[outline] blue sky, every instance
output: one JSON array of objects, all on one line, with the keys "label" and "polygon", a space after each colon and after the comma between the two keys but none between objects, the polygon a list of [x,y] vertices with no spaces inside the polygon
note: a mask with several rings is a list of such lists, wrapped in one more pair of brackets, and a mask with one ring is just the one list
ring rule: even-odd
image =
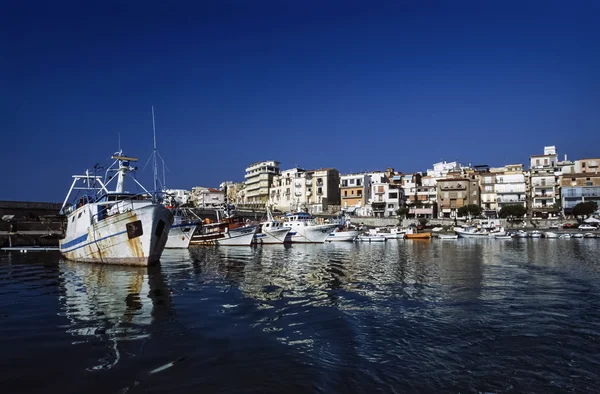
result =
[{"label": "blue sky", "polygon": [[[168,165],[167,187],[214,186],[225,180],[242,181],[247,164],[270,159],[281,161],[283,170],[298,165],[305,168],[334,167],[343,173],[393,168],[406,172],[425,170],[439,160],[495,165],[528,162],[529,155],[543,153],[543,145],[556,145],[559,154],[575,158],[600,156],[600,2],[461,1],[216,1],[193,2],[115,1],[89,2],[14,2],[0,6],[1,53],[0,72],[3,185],[0,199],[61,201],[74,175],[99,162],[105,163],[117,147],[119,132],[124,151],[145,161],[152,152],[151,104],[156,108],[158,149]],[[150,186],[150,169],[139,175]]]}]

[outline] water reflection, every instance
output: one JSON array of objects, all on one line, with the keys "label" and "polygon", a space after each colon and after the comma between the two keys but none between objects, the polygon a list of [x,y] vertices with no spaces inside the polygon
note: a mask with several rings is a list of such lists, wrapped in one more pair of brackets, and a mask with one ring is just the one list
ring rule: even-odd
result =
[{"label": "water reflection", "polygon": [[125,342],[149,338],[149,327],[155,319],[171,314],[171,298],[163,278],[160,266],[144,267],[135,267],[78,263],[62,259],[59,264],[60,290],[59,300],[62,306],[61,314],[71,322],[63,328],[76,338],[74,344],[89,342],[99,342],[106,347],[106,353],[89,369],[111,369],[121,360],[121,345]]}]

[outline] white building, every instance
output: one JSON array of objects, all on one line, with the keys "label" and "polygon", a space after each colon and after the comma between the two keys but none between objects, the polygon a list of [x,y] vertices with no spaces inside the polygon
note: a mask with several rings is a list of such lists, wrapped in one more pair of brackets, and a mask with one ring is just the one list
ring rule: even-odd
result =
[{"label": "white building", "polygon": [[213,188],[201,187],[195,187],[192,189],[190,201],[197,207],[208,208],[212,208],[221,206],[225,201],[225,196],[224,191]]},{"label": "white building", "polygon": [[399,184],[389,182],[393,178],[394,174],[388,172],[384,173],[378,172],[371,174],[371,197],[368,204],[371,208],[372,215],[380,217],[388,217],[397,215],[397,210],[405,204],[404,191]]},{"label": "white building", "polygon": [[497,209],[500,210],[504,206],[510,204],[519,204],[526,207],[526,182],[525,175],[523,172],[523,166],[519,164],[514,165],[506,165],[504,171],[495,174],[495,183],[494,188],[497,198]]},{"label": "white building", "polygon": [[434,178],[445,178],[449,172],[456,172],[466,168],[456,161],[452,162],[441,161],[443,162],[435,163],[433,165],[434,169],[427,169],[427,176]]},{"label": "white building", "polygon": [[265,204],[269,198],[269,190],[273,177],[280,173],[280,163],[276,161],[264,161],[251,164],[246,168],[245,179],[245,203],[250,204]]},{"label": "white building", "polygon": [[273,208],[284,212],[289,211],[297,211],[301,205],[306,203],[306,187],[304,177],[305,170],[300,168],[292,168],[281,172],[280,174],[273,176],[271,184],[268,203]]},{"label": "white building", "polygon": [[190,191],[182,189],[168,189],[164,191],[164,193],[167,198],[167,202],[171,204],[171,199],[174,200],[174,201],[176,205],[180,205],[187,204],[190,200]]},{"label": "white building", "polygon": [[555,146],[545,146],[543,155],[532,155],[530,158],[530,171],[529,169],[530,178],[529,182],[530,186],[530,196],[532,217],[550,217],[555,216],[554,205],[560,201],[557,195],[559,188],[558,176],[556,175],[558,158]]}]

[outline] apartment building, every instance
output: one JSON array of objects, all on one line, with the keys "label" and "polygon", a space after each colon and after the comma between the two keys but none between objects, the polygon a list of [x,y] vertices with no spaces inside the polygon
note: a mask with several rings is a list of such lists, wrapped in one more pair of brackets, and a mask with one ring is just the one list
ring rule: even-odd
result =
[{"label": "apartment building", "polygon": [[348,174],[340,176],[340,196],[342,209],[346,209],[348,213],[353,213],[357,208],[365,207],[366,203],[371,197],[371,184],[370,175],[366,173],[358,173],[356,174]]},{"label": "apartment building", "polygon": [[559,213],[556,209],[557,204],[560,200],[557,195],[559,192],[559,185],[558,181],[559,177],[556,173],[558,169],[557,165],[558,159],[555,146],[545,146],[543,155],[532,155],[530,158],[529,181],[529,204],[528,208],[531,217],[554,217]]},{"label": "apartment building", "polygon": [[513,204],[518,204],[526,207],[527,199],[526,190],[527,192],[526,182],[522,164],[512,164],[504,166],[504,171],[495,174],[495,180],[494,191],[496,195],[497,209],[500,210],[506,205]]},{"label": "apartment building", "polygon": [[246,168],[245,177],[245,188],[244,203],[249,204],[265,204],[269,198],[269,189],[274,176],[280,173],[280,163],[276,161],[264,161],[251,164]]},{"label": "apartment building", "polygon": [[306,188],[304,176],[305,170],[298,167],[286,170],[273,177],[270,188],[269,201],[269,205],[274,209],[282,211],[298,211],[302,204],[306,204]]},{"label": "apartment building", "polygon": [[207,208],[211,208],[220,206],[224,203],[225,199],[225,195],[224,191],[215,188],[201,187],[193,187],[190,196],[190,201],[197,207]]},{"label": "apartment building", "polygon": [[371,180],[371,196],[369,203],[374,216],[383,217],[397,216],[397,210],[404,205],[404,191],[399,182],[401,174],[395,172],[393,168],[389,168],[384,172],[376,172],[370,174]]},{"label": "apartment building", "polygon": [[190,200],[191,195],[190,191],[182,189],[168,189],[163,192],[164,193],[166,202],[170,204],[173,203],[177,205],[182,205],[187,204]]},{"label": "apartment building", "polygon": [[306,207],[309,213],[313,214],[327,212],[330,206],[339,206],[341,202],[340,199],[340,174],[335,168],[323,168],[321,169],[307,171],[305,174],[306,198]]},{"label": "apartment building", "polygon": [[572,173],[574,174],[563,175],[561,182],[562,196],[561,194],[563,211],[565,215],[570,215],[573,207],[579,203],[587,201],[595,201],[600,207],[600,173]]},{"label": "apartment building", "polygon": [[473,204],[480,205],[479,181],[474,174],[471,174],[460,177],[453,177],[437,180],[437,192],[438,208],[441,217],[448,218],[456,218],[458,209],[463,206]]}]

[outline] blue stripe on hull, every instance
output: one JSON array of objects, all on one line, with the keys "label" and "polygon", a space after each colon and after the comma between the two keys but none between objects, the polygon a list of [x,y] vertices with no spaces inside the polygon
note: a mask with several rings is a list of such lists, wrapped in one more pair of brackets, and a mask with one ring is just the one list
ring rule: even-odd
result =
[{"label": "blue stripe on hull", "polygon": [[[73,251],[84,247],[104,240],[115,236],[121,235],[126,233],[128,231],[124,231],[120,232],[103,237],[92,241],[69,250],[65,250],[65,245],[61,246],[61,252],[64,253],[72,252]],[[80,237],[68,243],[71,243],[80,239],[84,237]],[[86,233],[85,238],[83,241],[88,240],[87,239],[87,235]]]},{"label": "blue stripe on hull", "polygon": [[61,249],[67,249],[78,244],[87,240],[88,236],[88,234],[84,234],[84,235],[74,239],[61,245]]}]

